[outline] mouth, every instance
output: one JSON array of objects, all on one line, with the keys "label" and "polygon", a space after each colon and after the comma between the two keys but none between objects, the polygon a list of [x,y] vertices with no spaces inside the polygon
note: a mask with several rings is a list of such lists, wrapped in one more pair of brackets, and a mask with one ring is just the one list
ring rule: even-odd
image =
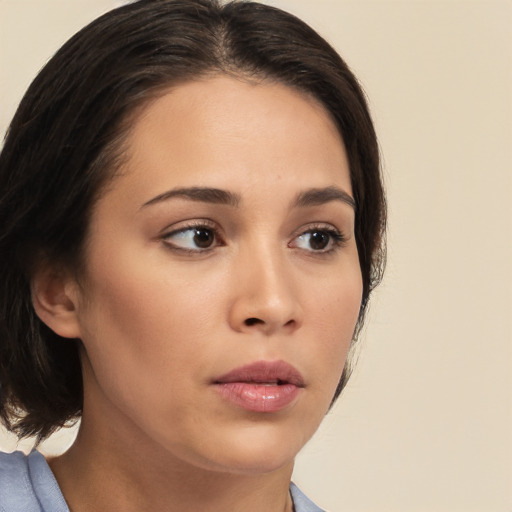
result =
[{"label": "mouth", "polygon": [[304,379],[298,370],[291,365],[283,361],[268,362],[263,360],[235,369],[219,377],[213,381],[214,388],[231,404],[253,412],[271,413],[280,411],[295,403],[305,386]]}]

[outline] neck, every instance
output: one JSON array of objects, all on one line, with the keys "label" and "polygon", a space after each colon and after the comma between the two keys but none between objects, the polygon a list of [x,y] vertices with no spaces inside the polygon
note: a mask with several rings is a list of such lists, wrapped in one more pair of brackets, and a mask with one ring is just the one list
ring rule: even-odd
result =
[{"label": "neck", "polygon": [[128,444],[103,433],[88,429],[87,422],[83,423],[76,441],[66,454],[48,461],[62,490],[71,512],[99,512],[117,510],[128,512],[160,511],[175,512],[222,512],[228,510],[243,510],[247,512],[292,512],[293,506],[289,491],[289,485],[293,468],[293,462],[272,472],[245,474],[233,473],[204,469],[179,460],[167,453],[160,447],[154,447],[135,442]]}]

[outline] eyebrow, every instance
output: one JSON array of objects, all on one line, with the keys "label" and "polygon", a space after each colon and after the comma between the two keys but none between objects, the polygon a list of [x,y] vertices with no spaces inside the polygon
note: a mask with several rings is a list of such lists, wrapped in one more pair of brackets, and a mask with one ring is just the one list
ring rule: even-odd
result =
[{"label": "eyebrow", "polygon": [[305,191],[299,194],[294,201],[292,205],[294,207],[303,208],[307,207],[318,206],[333,201],[340,201],[349,205],[352,209],[356,210],[356,203],[352,196],[343,190],[335,186],[330,186],[323,188],[316,188]]},{"label": "eyebrow", "polygon": [[[235,207],[239,206],[241,199],[240,195],[232,192],[221,189],[206,187],[189,187],[187,188],[178,188],[170,190],[156,196],[143,204],[141,208],[145,208],[152,205],[177,197],[188,199],[193,201],[232,206]],[[355,210],[356,206],[354,199],[345,191],[335,186],[310,189],[300,193],[298,195],[292,203],[292,208],[304,208],[321,205],[333,201],[340,201],[348,205]]]},{"label": "eyebrow", "polygon": [[237,207],[240,202],[240,195],[224,190],[215,188],[203,187],[190,187],[188,188],[178,188],[167,191],[151,199],[142,205],[142,208],[177,197],[188,199],[193,201],[224,205]]}]

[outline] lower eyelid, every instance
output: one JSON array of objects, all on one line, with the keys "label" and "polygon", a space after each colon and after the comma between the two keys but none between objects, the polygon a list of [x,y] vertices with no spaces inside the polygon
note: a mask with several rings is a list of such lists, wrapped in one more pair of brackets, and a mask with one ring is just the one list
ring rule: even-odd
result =
[{"label": "lower eyelid", "polygon": [[[227,245],[217,227],[204,220],[198,220],[189,224],[185,224],[169,231],[169,229],[158,238],[170,249],[185,253],[195,254],[202,253],[213,250],[217,247]],[[301,230],[294,236],[288,245],[294,248],[321,255],[336,251],[336,249],[343,247],[349,239],[343,232],[331,225],[315,225],[313,224]],[[184,234],[188,231],[200,230],[201,229],[211,231],[213,235],[214,240],[211,246],[203,247],[185,247],[173,242],[172,237],[182,234],[184,238],[183,241],[187,243],[190,240],[186,240]],[[320,249],[293,247],[293,242],[302,236],[316,232],[326,233],[330,238],[327,250]],[[194,245],[192,240],[190,245]]]},{"label": "lower eyelid", "polygon": [[[192,252],[203,252],[222,244],[220,234],[219,236],[218,230],[206,224],[200,223],[190,225],[181,227],[164,233],[159,237],[166,246],[179,251]],[[201,248],[201,247],[194,248],[188,247],[182,247],[177,243],[172,243],[172,238],[175,237],[180,238],[181,234],[183,239],[187,238],[185,234],[189,231],[201,230],[201,229],[210,231],[213,234],[214,240],[212,247]],[[192,232],[190,236],[193,236]]]},{"label": "lower eyelid", "polygon": [[330,238],[327,248],[323,249],[319,249],[299,247],[292,247],[318,256],[330,254],[338,249],[340,249],[345,245],[347,240],[343,233],[333,228],[319,227],[313,227],[302,232],[293,238],[291,244],[296,240],[303,236],[317,232],[322,232],[327,234]]}]

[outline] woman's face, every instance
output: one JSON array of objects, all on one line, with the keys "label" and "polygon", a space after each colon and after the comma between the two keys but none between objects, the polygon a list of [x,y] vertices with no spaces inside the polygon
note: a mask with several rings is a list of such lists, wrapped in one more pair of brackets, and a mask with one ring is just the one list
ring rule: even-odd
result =
[{"label": "woman's face", "polygon": [[86,255],[87,267],[81,287],[74,287],[79,333],[84,345],[83,359],[85,399],[83,421],[133,446],[152,447],[178,462],[207,469],[244,473],[272,471],[289,463],[318,427],[327,410],[343,369],[360,307],[362,284],[354,233],[354,213],[348,163],[344,146],[333,121],[318,102],[281,84],[251,84],[223,76],[181,85],[149,105],[135,121],[127,142],[127,159],[121,172],[93,209]]}]

